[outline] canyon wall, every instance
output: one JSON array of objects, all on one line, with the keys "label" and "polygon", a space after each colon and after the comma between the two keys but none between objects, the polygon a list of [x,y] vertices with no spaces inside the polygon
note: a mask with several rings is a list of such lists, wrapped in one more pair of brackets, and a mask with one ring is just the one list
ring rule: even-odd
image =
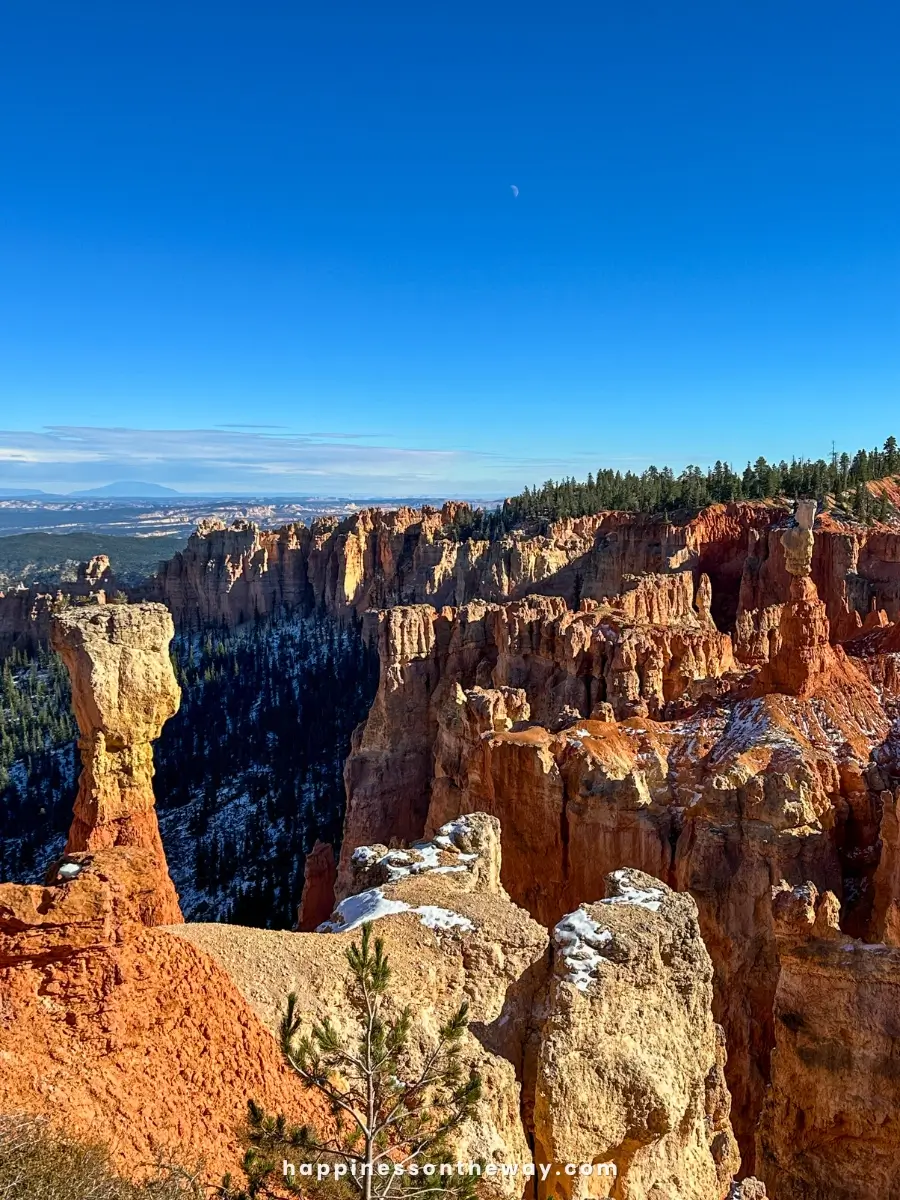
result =
[{"label": "canyon wall", "polygon": [[[178,625],[233,624],[280,609],[315,604],[340,617],[370,609],[420,603],[458,607],[473,600],[504,601],[535,593],[561,596],[576,608],[582,598],[604,601],[628,591],[630,577],[688,571],[696,584],[704,573],[711,580],[710,615],[720,629],[739,633],[736,649],[748,662],[758,655],[759,628],[769,610],[787,601],[790,581],[780,540],[790,514],[787,509],[768,502],[743,502],[709,507],[687,521],[619,511],[553,522],[546,533],[515,531],[496,540],[460,539],[455,529],[467,513],[466,505],[447,504],[441,509],[364,510],[340,522],[333,518],[264,532],[246,520],[227,527],[214,521],[202,524],[185,549],[163,565],[148,597],[166,602]],[[818,516],[812,574],[837,641],[856,634],[872,608],[885,610],[892,620],[900,616],[900,533],[891,528],[841,525],[825,514]]]}]

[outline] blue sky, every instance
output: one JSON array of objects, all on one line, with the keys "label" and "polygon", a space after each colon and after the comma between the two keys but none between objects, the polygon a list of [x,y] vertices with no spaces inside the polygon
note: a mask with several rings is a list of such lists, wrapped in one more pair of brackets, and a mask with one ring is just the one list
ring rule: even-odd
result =
[{"label": "blue sky", "polygon": [[368,494],[502,494],[547,476],[592,469],[786,456],[873,444],[896,432],[900,357],[900,12],[893,4],[728,0],[713,3],[453,4],[173,3],[5,0],[0,44],[0,486],[75,488],[135,477],[184,489]]}]

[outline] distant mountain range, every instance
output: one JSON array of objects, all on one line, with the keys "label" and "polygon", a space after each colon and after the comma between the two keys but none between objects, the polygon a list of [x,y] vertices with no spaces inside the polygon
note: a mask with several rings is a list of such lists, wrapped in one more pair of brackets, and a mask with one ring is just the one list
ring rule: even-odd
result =
[{"label": "distant mountain range", "polygon": [[120,481],[90,489],[84,489],[66,493],[48,492],[41,489],[6,487],[0,486],[0,499],[21,499],[40,498],[56,500],[63,498],[95,498],[144,499],[174,497],[180,497],[184,495],[176,490],[161,485],[137,481]]},{"label": "distant mountain range", "polygon": [[161,497],[176,497],[182,494],[177,491],[161,485],[137,481],[121,481],[90,489],[80,490],[70,494],[78,498],[106,497],[138,499]]}]

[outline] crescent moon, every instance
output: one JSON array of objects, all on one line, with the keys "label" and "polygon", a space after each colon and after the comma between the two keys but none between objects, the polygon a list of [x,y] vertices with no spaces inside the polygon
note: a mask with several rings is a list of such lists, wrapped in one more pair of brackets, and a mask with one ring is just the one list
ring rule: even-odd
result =
[{"label": "crescent moon", "polygon": [[512,193],[513,193],[514,197],[518,197],[519,193],[519,188],[515,185],[510,185]]}]

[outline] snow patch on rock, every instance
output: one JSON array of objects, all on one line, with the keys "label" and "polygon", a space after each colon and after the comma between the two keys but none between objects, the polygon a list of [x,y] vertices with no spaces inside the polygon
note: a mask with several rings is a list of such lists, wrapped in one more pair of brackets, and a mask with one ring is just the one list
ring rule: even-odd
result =
[{"label": "snow patch on rock", "polygon": [[471,932],[475,927],[471,920],[450,910],[438,906],[424,905],[412,910],[427,927],[436,930],[445,930],[456,928]]},{"label": "snow patch on rock", "polygon": [[437,931],[457,929],[464,932],[474,931],[475,925],[471,920],[451,910],[431,905],[412,906],[402,901],[388,898],[379,886],[345,899],[339,904],[330,920],[318,926],[317,933],[345,933],[355,929],[367,922],[406,912],[416,915],[427,927]]},{"label": "snow patch on rock", "polygon": [[664,897],[664,891],[660,888],[641,889],[634,886],[629,880],[628,872],[624,869],[612,873],[611,877],[616,883],[619,888],[619,894],[599,901],[600,904],[626,904],[638,906],[657,913]]},{"label": "snow patch on rock", "polygon": [[562,918],[553,931],[554,945],[565,968],[565,978],[582,992],[586,992],[597,976],[598,969],[606,960],[600,951],[601,947],[612,941],[612,934],[596,923],[582,907]]},{"label": "snow patch on rock", "polygon": [[410,906],[401,901],[386,898],[383,891],[379,886],[345,899],[337,907],[330,921],[325,922],[317,928],[317,932],[326,933],[343,933],[356,928],[368,921],[373,921],[383,917],[410,910]]}]

